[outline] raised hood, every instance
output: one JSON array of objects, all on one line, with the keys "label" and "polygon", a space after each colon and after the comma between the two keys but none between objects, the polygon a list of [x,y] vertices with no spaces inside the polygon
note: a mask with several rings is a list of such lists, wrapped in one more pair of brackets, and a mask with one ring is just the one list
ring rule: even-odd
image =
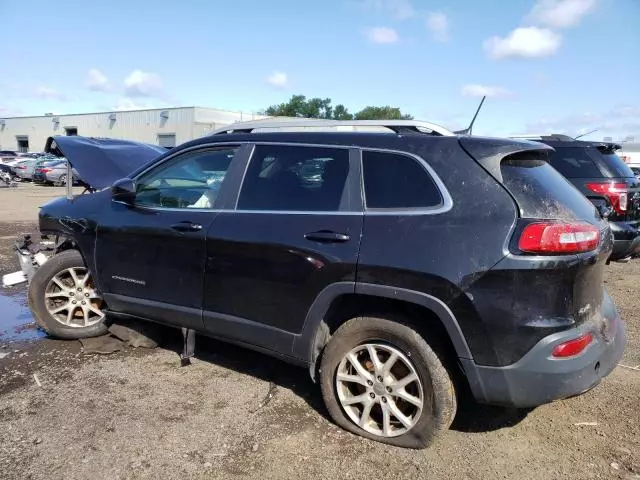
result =
[{"label": "raised hood", "polygon": [[54,136],[47,139],[45,152],[61,157],[65,157],[77,171],[81,181],[95,190],[99,190],[110,186],[117,180],[128,176],[139,168],[167,152],[166,148],[160,146],[127,140],[104,138],[94,138],[78,136]]}]

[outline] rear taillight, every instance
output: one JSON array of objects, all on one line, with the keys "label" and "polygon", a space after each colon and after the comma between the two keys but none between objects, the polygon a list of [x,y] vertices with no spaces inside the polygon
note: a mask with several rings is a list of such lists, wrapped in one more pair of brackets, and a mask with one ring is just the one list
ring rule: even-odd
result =
[{"label": "rear taillight", "polygon": [[24,166],[16,166],[12,168],[17,169],[23,170],[21,169],[26,169],[26,167]]},{"label": "rear taillight", "polygon": [[46,173],[52,171],[52,170],[48,168],[44,168],[39,170],[39,173]]},{"label": "rear taillight", "polygon": [[575,356],[583,352],[588,345],[593,341],[593,335],[589,333],[582,336],[572,340],[563,343],[558,345],[554,348],[552,352],[552,356],[556,358],[566,358]]},{"label": "rear taillight", "polygon": [[586,252],[596,249],[600,240],[600,230],[591,224],[583,223],[566,223],[544,222],[537,222],[527,225],[523,230],[519,240],[518,246],[521,251],[529,253],[546,254],[570,254]]},{"label": "rear taillight", "polygon": [[595,182],[593,183],[587,183],[586,185],[592,192],[600,194],[608,198],[614,210],[620,214],[624,214],[628,208],[628,195],[629,191],[627,183]]}]

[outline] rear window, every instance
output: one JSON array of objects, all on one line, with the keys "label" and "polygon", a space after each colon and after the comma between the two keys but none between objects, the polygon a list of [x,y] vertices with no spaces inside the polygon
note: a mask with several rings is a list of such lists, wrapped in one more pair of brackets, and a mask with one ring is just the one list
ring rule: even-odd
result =
[{"label": "rear window", "polygon": [[620,156],[613,152],[601,153],[596,149],[589,149],[592,150],[594,155],[599,155],[606,166],[606,168],[609,172],[611,177],[632,177],[635,175],[631,169],[624,161]]},{"label": "rear window", "polygon": [[[589,153],[587,148],[573,147],[556,147],[556,151],[552,155],[549,161],[550,164],[563,175],[568,178],[592,178],[603,177],[602,173],[594,161],[593,157]],[[596,150],[595,154],[600,154]]]},{"label": "rear window", "polygon": [[546,219],[576,219],[592,221],[598,217],[595,208],[576,188],[545,161],[536,159],[506,159],[501,164],[501,171],[504,185],[516,199],[523,217]]}]

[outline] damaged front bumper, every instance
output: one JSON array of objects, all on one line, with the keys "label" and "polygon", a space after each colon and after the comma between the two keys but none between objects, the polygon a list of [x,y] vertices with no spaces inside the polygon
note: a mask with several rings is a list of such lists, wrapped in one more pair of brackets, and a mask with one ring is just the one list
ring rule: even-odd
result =
[{"label": "damaged front bumper", "polygon": [[20,266],[20,270],[9,274],[3,275],[2,281],[3,287],[10,287],[26,282],[30,282],[38,268],[46,262],[49,258],[55,252],[56,242],[47,238],[46,236],[42,236],[40,242],[34,242],[31,235],[27,234],[19,238],[15,243],[15,250]]}]

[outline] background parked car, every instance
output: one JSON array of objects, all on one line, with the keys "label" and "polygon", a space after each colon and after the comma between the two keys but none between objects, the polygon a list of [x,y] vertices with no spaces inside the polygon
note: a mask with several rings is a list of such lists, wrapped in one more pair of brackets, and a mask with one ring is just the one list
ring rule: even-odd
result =
[{"label": "background parked car", "polygon": [[4,163],[9,161],[16,160],[18,156],[16,152],[7,150],[3,150],[1,151],[0,152],[0,162]]},{"label": "background parked car", "polygon": [[45,163],[50,162],[56,159],[58,157],[53,157],[49,155],[41,155],[35,158],[27,158],[27,159],[18,161],[13,167],[19,177],[23,180],[33,180],[33,176],[37,168],[42,167]]},{"label": "background parked car", "polygon": [[640,180],[617,153],[621,146],[615,143],[583,141],[559,134],[551,134],[537,137],[528,137],[528,139],[547,144],[555,149],[549,160],[551,165],[576,186],[596,207],[609,222],[614,236],[614,248],[610,260],[627,260],[633,256],[640,256]]},{"label": "background parked car", "polygon": [[[47,163],[36,169],[33,179],[34,183],[39,183],[52,184],[58,186],[62,186],[66,184],[67,172],[67,163],[66,159],[59,159]],[[72,173],[73,175],[72,180],[75,185],[78,181],[79,177],[76,170],[72,168]]]}]

